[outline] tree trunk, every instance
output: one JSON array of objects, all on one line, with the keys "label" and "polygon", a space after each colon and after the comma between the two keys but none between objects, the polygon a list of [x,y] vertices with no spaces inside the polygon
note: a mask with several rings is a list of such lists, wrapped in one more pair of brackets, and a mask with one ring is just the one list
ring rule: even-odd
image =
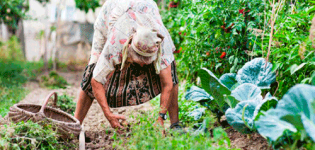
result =
[{"label": "tree trunk", "polygon": [[[48,69],[48,61],[47,57],[48,51],[48,37],[47,33],[49,33],[49,28],[48,24],[49,22],[47,19],[45,25],[44,41],[44,52],[43,56],[44,66],[44,70],[47,71],[48,71],[49,67]],[[46,4],[45,13],[45,14],[48,19],[48,7]],[[40,39],[42,39],[41,37]]]},{"label": "tree trunk", "polygon": [[7,41],[9,36],[9,34],[7,26],[3,23],[1,23],[2,37],[2,41]]},{"label": "tree trunk", "polygon": [[60,9],[62,4],[63,6],[64,4],[64,0],[61,0],[58,6],[57,16],[56,31],[56,45],[54,49],[53,56],[54,54],[53,61],[53,70],[57,70],[58,56],[59,58],[58,53],[59,55],[58,50],[60,49],[61,43],[60,36],[61,38],[60,24],[61,26],[61,13],[62,9]]},{"label": "tree trunk", "polygon": [[311,27],[309,33],[310,31],[309,39],[311,40],[312,44],[312,48],[315,48],[315,40],[314,42],[315,36],[315,17],[313,17]]},{"label": "tree trunk", "polygon": [[26,56],[25,45],[25,39],[24,32],[23,19],[20,19],[18,24],[18,28],[17,35],[15,35],[19,38],[20,42],[20,46],[25,60],[26,60]]},{"label": "tree trunk", "polygon": [[165,0],[161,0],[161,10],[164,11],[165,9]]}]

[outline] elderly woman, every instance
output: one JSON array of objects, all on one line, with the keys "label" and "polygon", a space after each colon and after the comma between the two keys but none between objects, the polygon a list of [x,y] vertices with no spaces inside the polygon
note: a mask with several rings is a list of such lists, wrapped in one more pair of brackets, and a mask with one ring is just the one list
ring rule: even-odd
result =
[{"label": "elderly woman", "polygon": [[173,53],[175,48],[171,38],[161,19],[157,5],[153,0],[107,0],[102,7],[100,12],[94,25],[94,35],[90,61],[85,71],[81,85],[81,89],[75,113],[75,117],[82,123],[92,103],[93,98],[97,100],[103,111],[105,116],[108,120],[113,128],[123,128],[119,121],[125,119],[125,116],[118,115],[114,114],[110,111],[110,107],[114,108],[118,107],[139,105],[148,101],[161,94],[159,116],[156,121],[162,125],[166,119],[166,113],[169,113],[171,124],[171,128],[180,128],[178,116],[178,82]]}]

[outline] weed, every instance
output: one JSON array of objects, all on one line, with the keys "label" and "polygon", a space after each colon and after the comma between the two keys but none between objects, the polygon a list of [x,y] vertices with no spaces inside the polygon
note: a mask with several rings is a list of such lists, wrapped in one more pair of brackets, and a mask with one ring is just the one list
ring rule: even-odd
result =
[{"label": "weed", "polygon": [[11,123],[4,125],[0,126],[0,149],[75,149],[76,145],[68,141],[61,140],[60,136],[56,131],[53,126],[54,125],[45,124],[41,125],[37,123],[34,123],[30,121],[25,122],[21,121],[23,122],[15,123],[17,124]]},{"label": "weed", "polygon": [[58,96],[57,103],[56,102],[56,107],[72,115],[74,115],[74,112],[76,107],[76,103],[73,101],[74,97],[69,96],[65,94],[63,95]]},{"label": "weed", "polygon": [[40,85],[46,87],[53,89],[61,88],[65,89],[68,84],[66,80],[55,71],[51,71],[48,76],[45,75],[41,76],[40,81]]},{"label": "weed", "polygon": [[[154,126],[155,120],[156,122],[158,108],[153,111],[147,112],[135,118],[140,121],[131,125],[131,133],[126,136],[120,137],[123,135],[117,135],[114,139],[113,147],[119,149],[126,149],[124,148],[133,149],[230,149],[230,141],[228,137],[226,132],[221,128],[216,128],[214,131],[214,138],[212,138],[210,132],[208,132],[205,134],[200,134],[191,129],[191,132],[183,133],[180,131],[172,130],[166,127],[166,135],[162,134],[164,129],[160,126]],[[156,115],[151,115],[155,113]]]}]

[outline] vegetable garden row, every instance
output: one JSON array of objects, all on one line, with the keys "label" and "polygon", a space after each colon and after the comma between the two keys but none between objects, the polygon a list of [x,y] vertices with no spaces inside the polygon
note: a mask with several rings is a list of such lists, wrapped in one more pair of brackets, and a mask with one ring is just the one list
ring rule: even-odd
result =
[{"label": "vegetable garden row", "polygon": [[[287,1],[229,0],[195,1],[182,0],[176,3],[177,6],[162,14],[164,22],[171,34],[177,48],[175,52],[180,77],[193,83],[186,86],[187,90],[185,98],[199,103],[205,107],[196,109],[190,113],[197,120],[201,118],[206,108],[216,115],[218,122],[224,114],[227,121],[235,130],[245,134],[256,132],[265,137],[274,148],[289,148],[293,149],[303,147],[307,149],[314,149],[315,134],[315,51],[312,44],[314,31],[312,22],[314,7],[312,1]],[[204,129],[206,119],[199,129]]]},{"label": "vegetable garden row", "polygon": [[[300,84],[293,87],[278,101],[278,98],[272,96],[269,92],[271,83],[275,82],[275,73],[271,72],[272,65],[268,62],[267,66],[264,58],[257,58],[245,64],[236,74],[230,73],[225,74],[218,79],[212,72],[206,69],[199,70],[199,75],[201,79],[202,88],[194,86],[189,90],[187,92],[186,99],[196,101],[210,109],[219,119],[224,113],[229,124],[236,130],[247,135],[253,132],[259,132],[262,136],[266,137],[275,148],[279,148],[281,146],[290,146],[293,148],[301,146],[305,143],[315,141],[315,86]],[[201,116],[203,112],[196,109],[194,115]]]}]

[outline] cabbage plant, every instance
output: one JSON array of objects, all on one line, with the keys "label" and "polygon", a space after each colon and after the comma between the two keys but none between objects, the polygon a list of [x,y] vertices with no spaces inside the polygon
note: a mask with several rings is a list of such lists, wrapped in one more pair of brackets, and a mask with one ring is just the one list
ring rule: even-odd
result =
[{"label": "cabbage plant", "polygon": [[239,84],[247,83],[251,83],[257,85],[259,88],[264,89],[269,89],[271,84],[276,81],[276,76],[274,72],[272,72],[272,64],[268,62],[266,63],[265,59],[263,58],[256,58],[246,63],[238,72],[236,76],[236,79]]},{"label": "cabbage plant", "polygon": [[296,134],[301,136],[299,137],[295,137],[295,141],[299,140],[303,141],[308,138],[315,142],[315,86],[299,84],[293,87],[283,96],[282,100],[280,100],[275,109],[271,109],[266,112],[262,114],[257,118],[255,122],[255,126],[260,134],[265,137],[274,144],[282,141],[280,140],[286,139],[287,135],[291,135]]},{"label": "cabbage plant", "polygon": [[234,90],[231,92],[231,96],[235,98],[235,100],[239,102],[240,103],[237,103],[235,107],[232,107],[228,109],[225,113],[226,118],[229,124],[236,130],[242,133],[250,133],[255,130],[254,126],[255,122],[254,121],[255,119],[261,111],[265,111],[271,108],[271,107],[275,107],[277,103],[277,99],[269,94],[268,93],[264,99],[261,95],[261,89],[257,86],[253,84],[249,83],[246,83],[239,86]]},{"label": "cabbage plant", "polygon": [[[276,77],[275,73],[271,72],[272,64],[268,62],[267,65],[264,58],[256,58],[251,61],[246,63],[238,72],[237,74],[231,73],[225,74],[218,78],[209,70],[205,68],[201,69],[198,74],[201,80],[202,88],[194,86],[186,92],[186,99],[200,102],[202,105],[206,106],[220,118],[224,114],[226,110],[230,107],[234,108],[240,101],[245,100],[252,99],[249,97],[242,97],[245,95],[249,96],[256,93],[247,93],[250,92],[260,92],[261,94],[261,89],[268,89],[273,82],[275,82]],[[240,85],[248,83],[256,86],[255,91],[251,91],[250,89],[245,89],[251,86],[242,86]],[[241,92],[235,92],[235,90],[239,91]]]}]

